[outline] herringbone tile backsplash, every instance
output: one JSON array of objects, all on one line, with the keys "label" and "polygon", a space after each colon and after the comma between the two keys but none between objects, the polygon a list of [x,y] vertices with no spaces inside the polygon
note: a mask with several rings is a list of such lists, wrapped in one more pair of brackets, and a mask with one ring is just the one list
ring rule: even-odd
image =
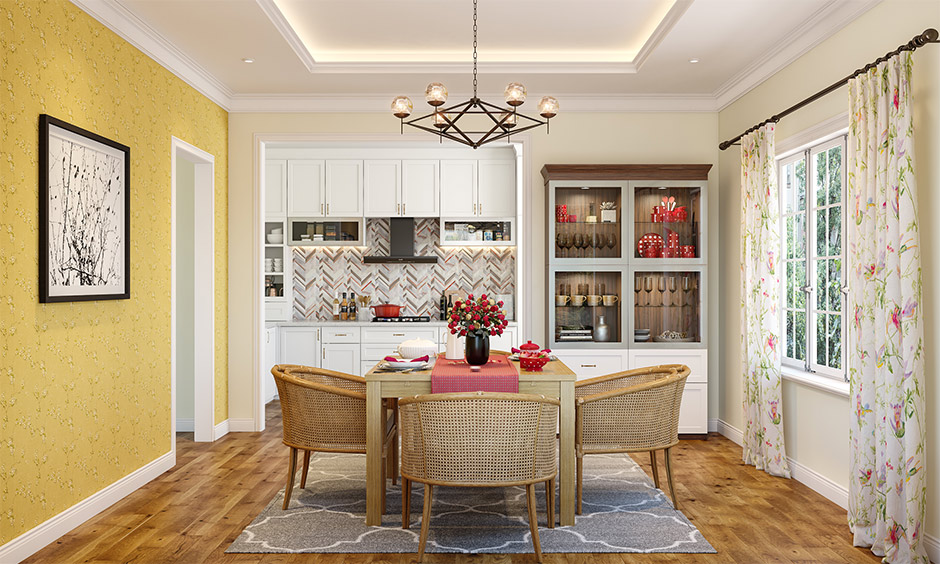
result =
[{"label": "herringbone tile backsplash", "polygon": [[389,251],[389,223],[387,219],[367,219],[366,224],[366,247],[294,247],[293,252],[293,320],[332,320],[331,305],[334,292],[352,292],[372,295],[372,304],[387,303],[403,305],[402,315],[429,315],[433,319],[438,319],[441,291],[463,295],[471,293],[515,294],[515,247],[463,248],[441,248],[439,244],[440,221],[436,219],[415,219],[415,253],[419,256],[438,256],[438,264],[364,264],[363,257],[370,255],[387,255]]}]

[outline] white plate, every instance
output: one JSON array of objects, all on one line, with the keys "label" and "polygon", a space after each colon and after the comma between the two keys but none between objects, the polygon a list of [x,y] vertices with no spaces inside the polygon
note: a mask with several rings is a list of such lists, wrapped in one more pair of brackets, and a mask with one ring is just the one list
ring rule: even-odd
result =
[{"label": "white plate", "polygon": [[402,370],[418,368],[425,368],[429,364],[425,361],[405,361],[395,362],[383,361],[382,369],[393,370]]}]

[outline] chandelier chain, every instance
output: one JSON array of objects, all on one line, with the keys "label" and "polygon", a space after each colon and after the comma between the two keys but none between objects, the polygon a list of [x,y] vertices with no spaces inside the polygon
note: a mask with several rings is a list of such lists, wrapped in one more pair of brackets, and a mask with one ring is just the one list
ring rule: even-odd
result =
[{"label": "chandelier chain", "polygon": [[477,0],[473,0],[473,5],[473,97],[477,99],[477,21]]}]

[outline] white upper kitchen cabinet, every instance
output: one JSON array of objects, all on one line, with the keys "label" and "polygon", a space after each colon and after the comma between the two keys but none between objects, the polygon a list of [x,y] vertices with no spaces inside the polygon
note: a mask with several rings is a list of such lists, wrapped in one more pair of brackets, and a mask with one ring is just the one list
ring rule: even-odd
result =
[{"label": "white upper kitchen cabinet", "polygon": [[514,161],[494,161],[480,160],[478,164],[477,216],[489,218],[506,218],[516,216],[516,174]]},{"label": "white upper kitchen cabinet", "polygon": [[325,180],[326,184],[325,215],[329,217],[357,217],[363,215],[363,160],[326,160]]},{"label": "white upper kitchen cabinet", "polygon": [[477,191],[477,160],[442,160],[440,164],[441,212],[441,217],[471,217],[476,215]]},{"label": "white upper kitchen cabinet", "polygon": [[439,213],[440,184],[438,160],[365,160],[364,165],[364,183],[365,217],[437,217]]},{"label": "white upper kitchen cabinet", "polygon": [[439,203],[440,185],[438,160],[402,160],[401,200],[402,206],[401,215],[405,217],[438,217],[440,210]]},{"label": "white upper kitchen cabinet", "polygon": [[265,196],[265,217],[270,218],[284,218],[287,213],[287,161],[282,159],[277,160],[267,160],[265,164],[265,184],[264,188]]},{"label": "white upper kitchen cabinet", "polygon": [[287,214],[293,217],[321,217],[326,215],[325,204],[325,160],[287,160],[288,180]]},{"label": "white upper kitchen cabinet", "polygon": [[364,160],[364,217],[390,217],[399,216],[400,206],[399,200],[401,181],[401,160]]}]

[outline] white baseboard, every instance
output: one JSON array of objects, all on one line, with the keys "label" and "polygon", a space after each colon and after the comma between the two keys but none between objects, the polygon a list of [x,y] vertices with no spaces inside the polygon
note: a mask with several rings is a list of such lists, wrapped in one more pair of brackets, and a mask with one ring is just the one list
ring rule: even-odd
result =
[{"label": "white baseboard", "polygon": [[739,446],[743,446],[743,432],[720,419],[717,419],[717,432],[724,436]]},{"label": "white baseboard", "polygon": [[195,428],[195,423],[194,419],[176,419],[176,432],[194,432]]},{"label": "white baseboard", "polygon": [[707,429],[709,433],[716,432],[718,432],[718,419],[708,419],[707,422]]},{"label": "white baseboard", "polygon": [[937,538],[930,535],[923,535],[924,543],[929,560],[934,563],[940,563],[940,539]]},{"label": "white baseboard", "polygon": [[236,419],[233,418],[228,420],[230,432],[255,432],[255,425],[254,420],[250,418]]},{"label": "white baseboard", "polygon": [[217,440],[230,432],[230,420],[227,419],[214,426],[213,431],[213,441]]},{"label": "white baseboard", "polygon": [[802,464],[792,458],[787,457],[792,478],[801,483],[830,500],[844,509],[847,509],[848,503],[848,492],[847,488],[840,485]]},{"label": "white baseboard", "polygon": [[0,547],[0,564],[15,564],[27,558],[154,479],[175,465],[175,452],[171,451],[163,455],[74,505]]}]

